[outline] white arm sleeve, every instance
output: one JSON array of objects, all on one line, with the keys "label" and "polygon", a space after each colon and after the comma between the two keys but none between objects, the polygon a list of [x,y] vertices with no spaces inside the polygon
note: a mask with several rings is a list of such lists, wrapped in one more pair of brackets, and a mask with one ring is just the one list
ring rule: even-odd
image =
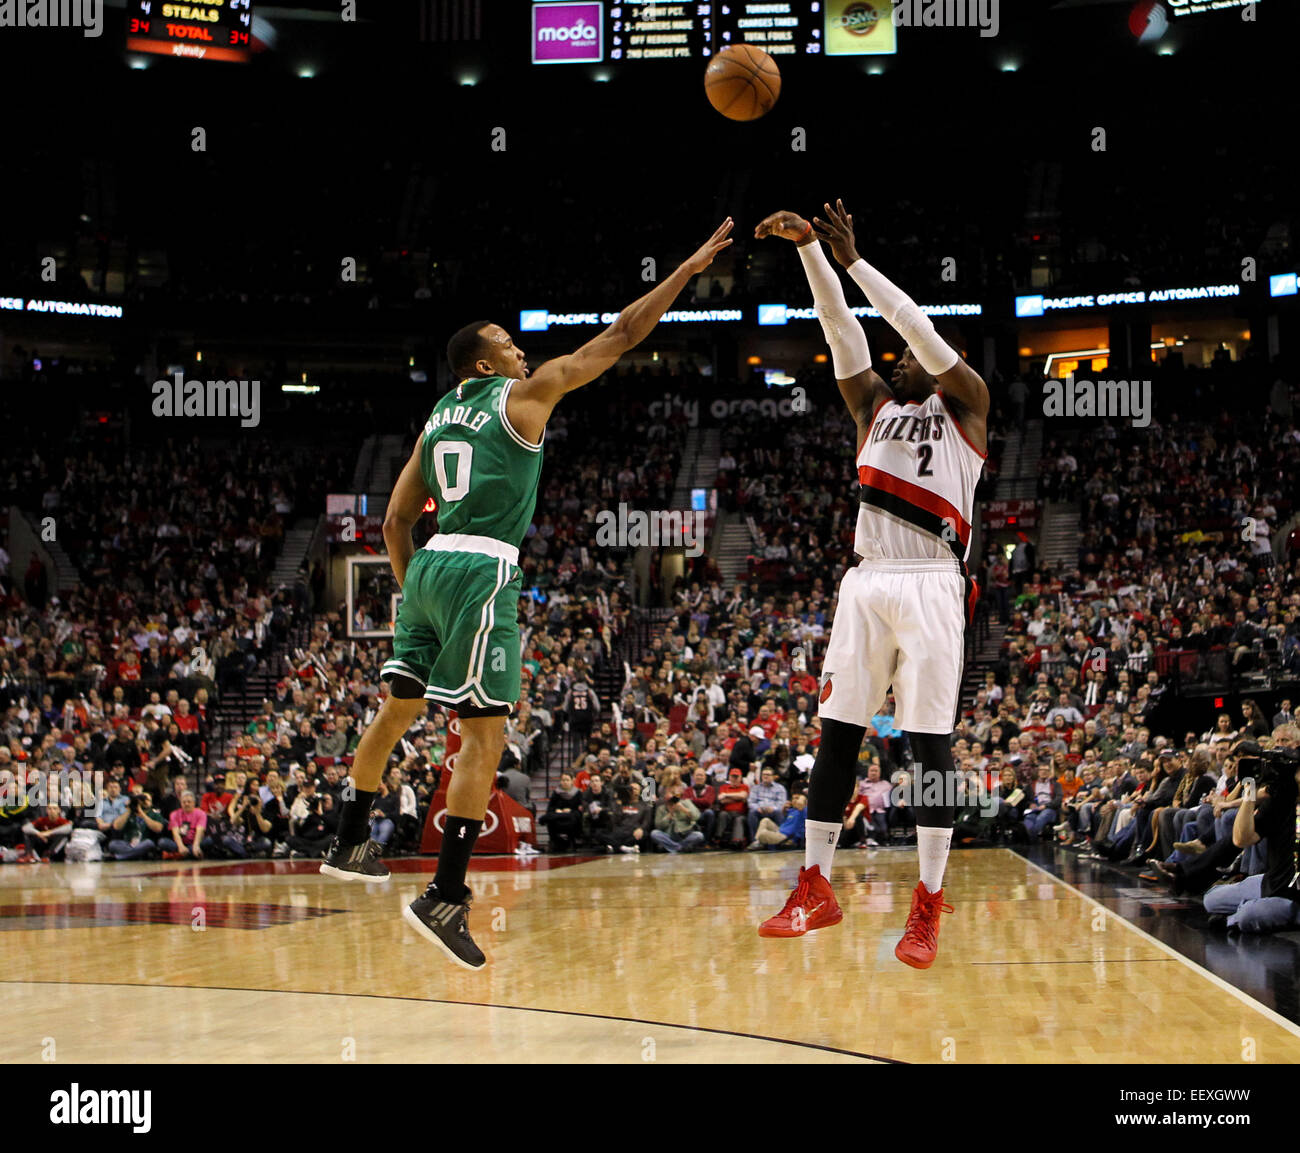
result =
[{"label": "white arm sleeve", "polygon": [[916,359],[930,376],[937,376],[958,364],[959,357],[953,349],[939,337],[930,319],[924,315],[913,300],[863,259],[859,259],[848,270],[849,275],[863,290],[869,301],[906,341]]},{"label": "white arm sleeve", "polygon": [[848,307],[841,282],[827,258],[820,241],[814,241],[798,248],[813,294],[814,304],[832,355],[832,362],[837,380],[847,379],[871,367],[871,360],[865,332]]}]

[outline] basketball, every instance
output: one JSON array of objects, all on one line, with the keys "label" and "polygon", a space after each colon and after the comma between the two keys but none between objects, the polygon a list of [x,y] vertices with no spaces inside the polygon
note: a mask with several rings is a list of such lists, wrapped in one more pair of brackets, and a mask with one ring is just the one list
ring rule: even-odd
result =
[{"label": "basketball", "polygon": [[705,88],[709,101],[718,112],[733,121],[750,121],[762,117],[774,106],[780,94],[781,76],[775,61],[765,51],[747,44],[724,47],[711,60],[705,72]]}]

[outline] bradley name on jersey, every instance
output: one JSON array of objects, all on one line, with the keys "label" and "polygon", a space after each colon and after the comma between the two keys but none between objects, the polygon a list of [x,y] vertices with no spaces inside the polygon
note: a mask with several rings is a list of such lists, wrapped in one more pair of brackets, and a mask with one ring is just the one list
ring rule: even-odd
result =
[{"label": "bradley name on jersey", "polygon": [[447,409],[434,413],[424,427],[425,436],[430,435],[441,428],[453,424],[465,426],[474,433],[482,429],[492,417],[492,412],[475,409],[472,405],[461,404],[452,409]]}]

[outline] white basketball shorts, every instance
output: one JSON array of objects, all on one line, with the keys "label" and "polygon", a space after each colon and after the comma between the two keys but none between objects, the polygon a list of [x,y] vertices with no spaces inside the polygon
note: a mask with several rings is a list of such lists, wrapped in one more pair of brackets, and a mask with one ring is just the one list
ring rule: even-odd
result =
[{"label": "white basketball shorts", "polygon": [[847,572],[841,581],[834,621],[822,669],[819,715],[863,727],[881,710],[891,685],[896,700],[895,725],[904,732],[948,734],[954,729],[963,666],[967,587],[965,578],[952,561],[865,560]]}]

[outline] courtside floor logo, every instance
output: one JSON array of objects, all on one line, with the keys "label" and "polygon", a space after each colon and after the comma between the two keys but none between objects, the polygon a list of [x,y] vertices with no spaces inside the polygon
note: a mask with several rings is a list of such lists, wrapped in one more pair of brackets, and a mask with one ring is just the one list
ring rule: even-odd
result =
[{"label": "courtside floor logo", "polygon": [[599,62],[603,60],[603,2],[586,2],[582,3],[534,3],[533,8],[532,58],[534,64],[548,63]]}]

